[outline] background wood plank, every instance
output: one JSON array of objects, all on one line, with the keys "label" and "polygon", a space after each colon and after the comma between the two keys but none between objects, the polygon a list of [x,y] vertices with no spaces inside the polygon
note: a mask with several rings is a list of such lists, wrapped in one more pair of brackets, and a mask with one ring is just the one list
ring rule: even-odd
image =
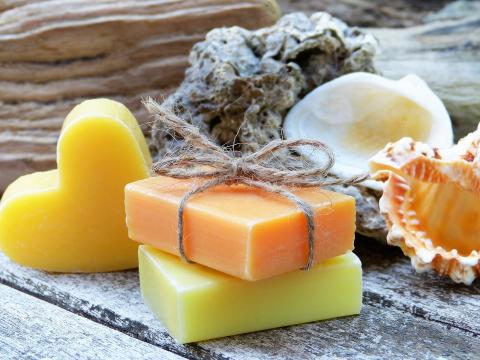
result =
[{"label": "background wood plank", "polygon": [[307,0],[301,1],[297,0],[277,0],[283,12],[302,11],[310,14],[319,11],[325,11],[344,20],[353,26],[390,27],[404,27],[417,25],[423,23],[428,14],[439,10],[446,4],[452,2],[452,0],[428,0],[416,1],[394,0]]},{"label": "background wood plank", "polygon": [[66,311],[58,307],[3,285],[0,285],[0,359],[6,359],[70,359],[74,360],[107,358],[114,359],[152,359],[181,360],[179,356],[116,331]]},{"label": "background wood plank", "polygon": [[[68,111],[83,99],[102,96],[112,97],[125,103],[143,124],[145,133],[149,132],[148,117],[140,101],[141,97],[149,95],[159,97],[172,91],[180,82],[188,62],[187,54],[194,43],[203,39],[206,32],[213,27],[235,25],[251,28],[271,25],[279,15],[273,0],[253,0],[123,1],[99,0],[95,2],[76,0],[58,6],[58,1],[44,0],[29,2],[22,0],[12,0],[0,5],[0,173],[0,191],[19,175],[55,167],[55,151],[59,128]],[[444,101],[453,118],[458,137],[476,127],[480,114],[479,88],[480,64],[478,46],[480,1],[458,1],[427,17],[434,22],[408,28],[371,30],[379,38],[383,52],[379,57],[379,68],[386,76],[396,78],[409,73],[416,73],[426,80]],[[312,10],[327,10],[352,24],[373,25],[409,25],[422,23],[427,13],[438,9],[449,1],[412,1],[320,0],[298,1],[282,0],[281,4],[286,11]]]},{"label": "background wood plank", "polygon": [[149,119],[140,101],[141,97],[149,95],[159,97],[168,93],[180,83],[188,63],[188,54],[193,44],[204,39],[206,32],[215,27],[239,25],[248,28],[256,28],[273,24],[280,14],[273,0],[153,0],[147,1],[125,0],[121,1],[101,0],[93,1],[77,0],[71,1],[39,0],[35,1],[11,0],[6,3],[0,0],[0,191],[19,175],[42,169],[54,168],[57,136],[64,118],[72,107],[85,99],[97,97],[110,97],[123,102],[134,112],[140,122],[147,123]]},{"label": "background wood plank", "polygon": [[365,306],[360,316],[315,323],[244,335],[184,346],[176,344],[168,335],[165,329],[152,315],[143,303],[139,293],[137,271],[131,271],[118,273],[82,275],[78,274],[52,275],[18,266],[0,256],[0,278],[2,282],[33,294],[66,309],[181,355],[198,358],[215,358],[219,359],[274,356],[280,358],[312,358],[324,355],[328,357],[338,356],[349,357],[375,356],[379,357],[434,358],[443,357],[468,359],[476,357],[480,350],[480,321],[477,283],[471,288],[454,285],[433,275],[416,275],[409,268],[408,261],[392,248],[381,246],[371,241],[357,241],[358,251],[364,262]]}]

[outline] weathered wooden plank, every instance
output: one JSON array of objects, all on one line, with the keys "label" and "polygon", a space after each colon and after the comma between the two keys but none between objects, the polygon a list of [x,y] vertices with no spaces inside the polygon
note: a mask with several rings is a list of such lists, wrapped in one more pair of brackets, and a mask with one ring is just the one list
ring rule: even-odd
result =
[{"label": "weathered wooden plank", "polygon": [[361,26],[384,27],[402,27],[411,26],[423,23],[427,15],[438,10],[447,3],[453,0],[430,0],[416,1],[394,0],[313,0],[306,1],[290,0],[278,0],[279,5],[284,12],[301,11],[308,13],[312,13],[318,11],[325,11],[330,13],[335,16],[340,18],[352,25]]},{"label": "weathered wooden plank", "polygon": [[70,313],[60,308],[6,286],[0,284],[0,359],[39,359],[43,358],[54,359],[102,359],[106,358],[125,359],[152,359],[181,360],[180,356],[171,353],[160,348],[138,340],[79,316]]},{"label": "weathered wooden plank", "polygon": [[480,342],[476,339],[469,339],[462,333],[457,330],[448,330],[444,327],[421,320],[416,319],[396,310],[380,309],[366,305],[359,317],[351,317],[264,332],[233,337],[206,343],[202,345],[213,349],[218,348],[233,358],[253,358],[264,359],[270,356],[275,358],[286,359],[330,359],[334,358],[347,359],[369,358],[382,359],[477,359],[480,349]]},{"label": "weathered wooden plank", "polygon": [[[421,278],[409,272],[408,265],[393,248],[393,253],[374,243],[363,241],[358,243],[360,255],[364,258],[365,278],[365,306],[360,316],[297,326],[183,346],[175,343],[143,304],[138,290],[138,276],[136,271],[105,274],[71,274],[53,275],[21,267],[10,262],[4,256],[0,257],[0,281],[35,295],[73,312],[184,356],[199,358],[263,358],[267,356],[283,358],[351,357],[436,358],[441,357],[473,359],[480,350],[480,330],[478,308],[480,301],[475,305],[477,290],[476,285],[471,289],[446,283],[433,277],[424,288]],[[386,266],[391,261],[391,267]]]},{"label": "weathered wooden plank", "polygon": [[165,95],[182,80],[191,46],[204,38],[206,32],[215,27],[236,25],[253,28],[271,25],[279,16],[274,0],[165,0],[143,1],[130,0],[118,1],[104,0],[90,1],[78,0],[63,2],[52,0],[40,0],[34,1],[12,0],[7,3],[0,0],[0,191],[17,176],[40,169],[54,168],[55,144],[62,121],[70,109],[84,99],[95,97],[111,97],[126,103],[142,123],[149,121],[139,99],[147,94],[158,97]]},{"label": "weathered wooden plank", "polygon": [[[48,0],[31,2],[13,0],[0,4],[0,168],[0,190],[20,174],[54,166],[55,142],[62,119],[73,105],[86,98],[101,96],[108,96],[127,103],[142,123],[148,121],[139,99],[144,95],[162,96],[181,81],[187,62],[187,53],[192,45],[203,38],[206,31],[216,26],[237,25],[252,28],[271,24],[278,16],[274,2],[270,0],[127,1],[119,2],[105,0],[93,2],[79,0],[58,6],[58,1]],[[448,6],[437,15],[430,16],[435,22],[406,29],[374,29],[374,33],[380,40],[383,52],[379,60],[379,68],[387,76],[396,78],[412,72],[418,74],[426,80],[445,102],[453,117],[458,137],[469,131],[477,124],[480,112],[478,96],[480,67],[478,44],[478,1],[472,1],[463,6]],[[284,0],[283,4],[287,10],[301,10],[326,9],[346,20],[368,18],[356,24],[385,24],[382,19],[398,20],[402,25],[419,22],[428,11],[437,9],[447,1],[410,2],[377,0],[373,2],[361,0],[296,2]],[[443,21],[450,16],[453,21]]]},{"label": "weathered wooden plank", "polygon": [[139,290],[138,271],[129,271],[113,273],[93,274],[50,274],[22,267],[13,263],[0,253],[0,282],[44,300],[69,311],[137,338],[177,354],[198,359],[213,359],[223,360],[225,357],[211,352],[207,349],[194,345],[183,346],[176,344],[166,331],[150,313],[142,301]]},{"label": "weathered wooden plank", "polygon": [[404,256],[398,248],[382,245],[370,239],[362,238],[357,240],[357,252],[362,259],[364,272],[364,303],[387,308],[394,308],[428,320],[444,324],[470,333],[475,336],[480,336],[480,281],[476,281],[473,285],[467,286],[460,284],[456,284],[448,278],[443,278],[432,272],[419,274],[414,271],[408,258]]}]

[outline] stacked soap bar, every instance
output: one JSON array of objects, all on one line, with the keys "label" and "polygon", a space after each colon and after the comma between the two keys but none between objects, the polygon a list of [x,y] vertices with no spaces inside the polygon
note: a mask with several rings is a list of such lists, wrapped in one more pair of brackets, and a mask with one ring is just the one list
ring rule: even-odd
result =
[{"label": "stacked soap bar", "polygon": [[239,279],[197,264],[186,265],[179,258],[145,245],[139,248],[140,279],[142,292],[145,302],[167,327],[174,338],[179,342],[184,343],[295,324],[360,313],[361,303],[361,281],[362,273],[360,260],[351,252],[320,263],[307,272],[299,270],[268,279],[253,282]]},{"label": "stacked soap bar", "polygon": [[[185,220],[184,233],[186,253],[191,260],[233,276],[252,281],[266,278],[302,268],[307,261],[308,255],[307,230],[306,219],[294,204],[278,195],[244,186],[220,186],[205,193],[196,195],[187,204],[184,215]],[[159,176],[129,184],[126,188],[126,203],[127,223],[130,237],[141,243],[147,244],[172,254],[178,254],[177,245],[177,213],[179,204],[184,194],[194,186],[199,184],[197,180],[181,180]],[[337,193],[324,191],[317,188],[304,188],[296,191],[296,195],[310,203],[315,208],[315,258],[317,262],[352,251],[355,229],[355,203],[353,198]]]},{"label": "stacked soap bar", "polygon": [[308,247],[306,219],[296,206],[280,196],[241,185],[216,187],[191,198],[186,205],[184,216],[184,241],[186,256],[198,264],[188,264],[169,254],[177,255],[177,214],[180,201],[187,191],[202,183],[198,180],[180,180],[160,176],[131,183],[126,188],[126,210],[129,235],[133,240],[150,245],[140,247],[140,276],[142,292],[145,300],[152,310],[165,324],[172,335],[180,342],[196,341],[257,330],[319,320],[358,313],[361,306],[361,264],[352,252],[355,227],[355,203],[352,197],[315,188],[293,190],[296,195],[309,203],[315,211],[315,267],[309,271],[298,270],[307,263]]}]

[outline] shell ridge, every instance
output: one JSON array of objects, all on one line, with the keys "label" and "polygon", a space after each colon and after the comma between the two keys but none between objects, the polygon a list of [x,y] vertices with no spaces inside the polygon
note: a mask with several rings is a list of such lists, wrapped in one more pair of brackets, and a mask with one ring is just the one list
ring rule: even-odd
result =
[{"label": "shell ridge", "polygon": [[[385,183],[384,192],[379,202],[380,210],[386,220],[388,228],[387,242],[391,245],[400,247],[405,255],[411,258],[412,265],[418,273],[432,269],[441,275],[448,276],[455,282],[470,285],[480,274],[480,226],[476,225],[480,219],[480,168],[478,158],[480,143],[480,129],[468,135],[452,148],[443,150],[433,149],[424,144],[405,138],[389,144],[371,159],[370,164],[374,178]],[[465,226],[451,219],[451,211],[465,211],[461,215],[470,216],[473,224],[467,231],[473,231],[464,240],[457,228]],[[470,247],[461,251],[463,245],[458,243],[448,248],[449,241],[443,241],[451,234],[457,234],[455,241],[470,241]],[[461,196],[467,196],[469,201],[464,203]],[[446,227],[450,231],[442,232]],[[432,224],[438,228],[431,228]]]}]

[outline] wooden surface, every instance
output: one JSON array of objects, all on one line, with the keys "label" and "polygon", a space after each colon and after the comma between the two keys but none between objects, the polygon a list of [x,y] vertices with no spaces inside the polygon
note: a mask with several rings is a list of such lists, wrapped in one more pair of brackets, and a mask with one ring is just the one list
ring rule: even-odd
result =
[{"label": "wooden surface", "polygon": [[351,25],[360,26],[387,27],[405,27],[417,25],[425,22],[425,18],[431,13],[437,11],[453,0],[346,0],[277,0],[283,12],[302,11],[308,13],[320,11],[326,11],[337,17],[340,17]]},{"label": "wooden surface", "polygon": [[[161,357],[162,350],[181,356],[194,359],[231,359],[272,358],[281,359],[346,358],[471,359],[477,359],[480,352],[480,281],[469,287],[454,284],[433,274],[415,274],[407,261],[397,249],[380,245],[370,239],[357,239],[357,254],[362,258],[364,273],[364,306],[360,315],[351,317],[289,327],[187,345],[177,345],[143,304],[139,291],[137,271],[102,274],[50,274],[21,267],[11,262],[2,255],[0,259],[0,282],[6,286],[0,287],[1,304],[0,311],[0,345],[6,345],[6,349],[17,349],[18,354],[28,354],[29,349],[36,349],[39,358],[44,350],[40,344],[42,337],[51,342],[44,348],[69,356],[76,355],[78,359],[95,357],[90,351],[103,351],[116,355],[124,344],[128,344],[125,357],[135,358],[139,355]],[[5,348],[0,346],[0,355]],[[83,347],[85,352],[76,352]],[[7,334],[9,339],[1,339]]]},{"label": "wooden surface", "polygon": [[[101,0],[97,1],[75,0],[59,4],[59,0],[40,0],[33,2],[10,0],[0,3],[0,190],[21,174],[55,167],[55,149],[60,126],[69,110],[85,98],[104,96],[122,101],[133,111],[148,133],[149,119],[140,102],[141,97],[149,95],[159,98],[173,90],[180,82],[188,62],[187,55],[192,44],[203,39],[206,32],[213,27],[236,25],[252,28],[271,25],[279,16],[273,0],[186,0],[123,1]],[[383,53],[379,57],[379,69],[387,76],[396,78],[412,72],[422,76],[444,100],[460,134],[464,134],[477,124],[480,116],[480,82],[479,19],[480,1],[456,1],[434,14],[446,1],[407,1],[407,5],[400,5],[407,0],[384,1],[346,0],[339,1],[309,0],[295,1],[283,0],[279,2],[285,11],[313,10],[328,10],[351,24],[386,26],[399,25],[413,25],[432,20],[425,25],[387,30],[378,29],[372,30],[379,39]]]},{"label": "wooden surface", "polygon": [[181,357],[160,348],[132,338],[120,332],[112,331],[108,328],[43,301],[6,286],[0,284],[0,298],[2,302],[0,314],[0,355],[2,359],[38,358],[53,359],[79,359],[88,357],[93,358],[138,359],[163,359],[170,360],[181,359]]},{"label": "wooden surface", "polygon": [[[188,61],[188,54],[193,44],[203,39],[207,31],[215,27],[236,25],[248,28],[256,28],[271,25],[277,20],[279,13],[273,0],[158,0],[148,1],[126,0],[122,1],[102,0],[93,1],[81,0],[62,1],[54,0],[40,0],[34,1],[11,0],[0,2],[0,192],[10,182],[20,175],[34,171],[54,168],[57,136],[64,118],[73,106],[85,99],[96,97],[109,97],[123,102],[135,113],[139,121],[144,124],[149,120],[140,101],[145,95],[160,97],[168,93],[181,82]],[[148,132],[148,125],[143,129]]]},{"label": "wooden surface", "polygon": [[[311,359],[315,358],[432,359],[480,359],[480,280],[469,287],[454,284],[433,274],[416,274],[399,250],[362,238],[355,243],[364,268],[364,308],[359,316],[301,325],[187,345],[177,345],[143,303],[139,291],[137,271],[82,275],[50,274],[21,267],[0,255],[0,353],[0,359],[104,359],[174,359],[183,357],[193,359]],[[270,0],[221,0],[222,6],[213,6],[211,0],[189,1],[190,10],[178,7],[175,1],[111,1],[91,2],[72,0],[75,9],[65,20],[57,11],[49,12],[48,6],[56,8],[59,1],[47,0],[33,2],[11,0],[0,4],[0,187],[19,174],[54,166],[53,157],[58,130],[67,111],[83,98],[91,96],[111,96],[125,102],[146,123],[148,119],[137,101],[143,95],[158,95],[169,91],[180,79],[187,62],[186,54],[192,43],[202,38],[205,30],[220,23],[253,26],[273,22]],[[426,23],[409,29],[373,30],[384,48],[379,67],[389,76],[400,76],[414,71],[427,79],[446,101],[458,128],[477,119],[480,113],[478,90],[480,67],[478,33],[479,25],[478,12],[468,10],[476,1],[464,2],[468,7],[452,7],[427,17],[433,22],[425,21],[425,14],[448,1],[425,1],[422,9],[417,1],[397,12],[398,1],[300,1],[280,0],[287,10],[318,10],[316,6],[330,6],[330,11],[349,12],[359,25],[403,26]],[[105,41],[96,42],[95,52],[90,52],[90,36],[85,43],[66,41],[81,28],[91,31],[101,29]],[[190,28],[178,27],[177,16],[195,20]],[[166,27],[173,31],[174,37],[162,35]],[[99,21],[87,22],[92,16]],[[460,86],[449,87],[451,81]]]}]

